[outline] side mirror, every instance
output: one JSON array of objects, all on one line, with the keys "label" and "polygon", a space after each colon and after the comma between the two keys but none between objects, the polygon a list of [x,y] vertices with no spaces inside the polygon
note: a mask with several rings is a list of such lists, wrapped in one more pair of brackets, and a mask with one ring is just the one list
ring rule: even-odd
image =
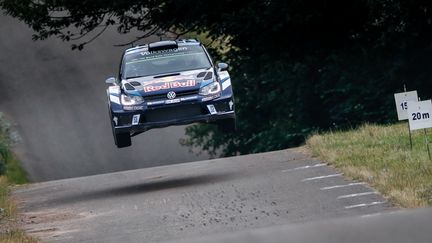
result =
[{"label": "side mirror", "polygon": [[105,83],[110,84],[115,84],[116,82],[116,78],[115,77],[111,77],[107,79],[106,78]]},{"label": "side mirror", "polygon": [[224,71],[228,69],[228,64],[224,63],[219,63],[217,64],[218,68],[218,71]]}]

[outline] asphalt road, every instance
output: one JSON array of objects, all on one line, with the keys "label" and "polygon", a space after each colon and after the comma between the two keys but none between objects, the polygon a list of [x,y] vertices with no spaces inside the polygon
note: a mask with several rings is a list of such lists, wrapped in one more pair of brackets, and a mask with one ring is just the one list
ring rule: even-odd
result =
[{"label": "asphalt road", "polygon": [[284,225],[253,230],[247,230],[240,232],[199,237],[193,239],[177,240],[169,241],[173,243],[218,243],[222,242],[241,243],[260,243],[264,242],[281,243],[309,243],[313,242],[326,243],[338,243],[342,242],[357,243],[373,242],[386,243],[405,243],[409,242],[422,243],[428,243],[432,242],[432,234],[430,234],[430,226],[432,222],[432,209],[403,210],[395,212],[353,217],[348,218],[324,220],[317,222],[310,222],[303,224]]},{"label": "asphalt road", "polygon": [[346,180],[343,176],[333,169],[320,162],[294,150],[285,150],[267,153],[164,166],[85,177],[39,183],[14,189],[14,195],[24,216],[24,228],[33,235],[47,242],[146,242],[175,241],[215,234],[220,234],[282,225],[303,223],[387,212],[395,210],[377,192],[363,183]]},{"label": "asphalt road", "polygon": [[64,43],[56,38],[34,43],[31,39],[32,31],[23,24],[12,18],[0,15],[0,111],[6,114],[13,122],[22,138],[21,142],[17,148],[18,154],[32,181],[44,181],[140,168],[207,159],[208,155],[197,156],[179,145],[179,139],[184,137],[184,127],[175,127],[153,130],[133,138],[133,147],[119,150],[114,145],[108,118],[104,79],[116,73],[123,48],[113,47],[113,44],[122,43],[132,36],[120,36],[114,32],[108,32],[92,43],[81,52],[70,50],[70,43]]}]

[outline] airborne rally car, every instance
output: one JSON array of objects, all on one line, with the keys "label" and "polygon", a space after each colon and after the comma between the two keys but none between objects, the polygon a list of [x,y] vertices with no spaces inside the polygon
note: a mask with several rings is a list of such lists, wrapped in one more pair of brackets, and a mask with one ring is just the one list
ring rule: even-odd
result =
[{"label": "airborne rally car", "polygon": [[161,41],[131,48],[126,50],[123,55],[120,66],[120,70],[117,78],[113,77],[107,79],[105,83],[112,84],[107,90],[110,117],[115,144],[120,148],[130,146],[132,137],[150,129],[199,122],[205,122],[216,123],[224,131],[235,131],[235,115],[233,94],[230,77],[226,70],[228,65],[222,62],[215,66],[204,46],[199,41],[188,39],[190,40]]}]

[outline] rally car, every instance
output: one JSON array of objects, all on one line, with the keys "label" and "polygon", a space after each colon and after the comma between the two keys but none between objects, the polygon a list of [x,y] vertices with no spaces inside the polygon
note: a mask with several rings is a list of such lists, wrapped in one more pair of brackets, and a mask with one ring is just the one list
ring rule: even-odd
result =
[{"label": "rally car", "polygon": [[117,77],[107,78],[106,83],[111,84],[107,90],[110,120],[115,143],[118,148],[131,146],[131,137],[153,128],[160,128],[175,125],[182,125],[197,122],[215,123],[224,131],[230,132],[235,130],[236,122],[233,92],[230,77],[227,71],[228,65],[224,63],[220,63],[215,66],[205,47],[199,41],[192,39],[187,40],[161,41],[135,47],[125,50],[120,65],[120,69]]}]

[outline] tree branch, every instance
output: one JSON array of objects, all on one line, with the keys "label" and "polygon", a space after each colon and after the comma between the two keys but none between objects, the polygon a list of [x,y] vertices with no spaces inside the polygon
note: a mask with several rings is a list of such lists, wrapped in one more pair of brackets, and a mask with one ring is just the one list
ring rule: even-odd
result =
[{"label": "tree branch", "polygon": [[131,45],[138,41],[143,39],[149,37],[154,34],[159,30],[160,30],[158,26],[155,26],[149,31],[143,35],[137,37],[133,40],[125,43],[119,44],[113,46],[120,47]]}]

